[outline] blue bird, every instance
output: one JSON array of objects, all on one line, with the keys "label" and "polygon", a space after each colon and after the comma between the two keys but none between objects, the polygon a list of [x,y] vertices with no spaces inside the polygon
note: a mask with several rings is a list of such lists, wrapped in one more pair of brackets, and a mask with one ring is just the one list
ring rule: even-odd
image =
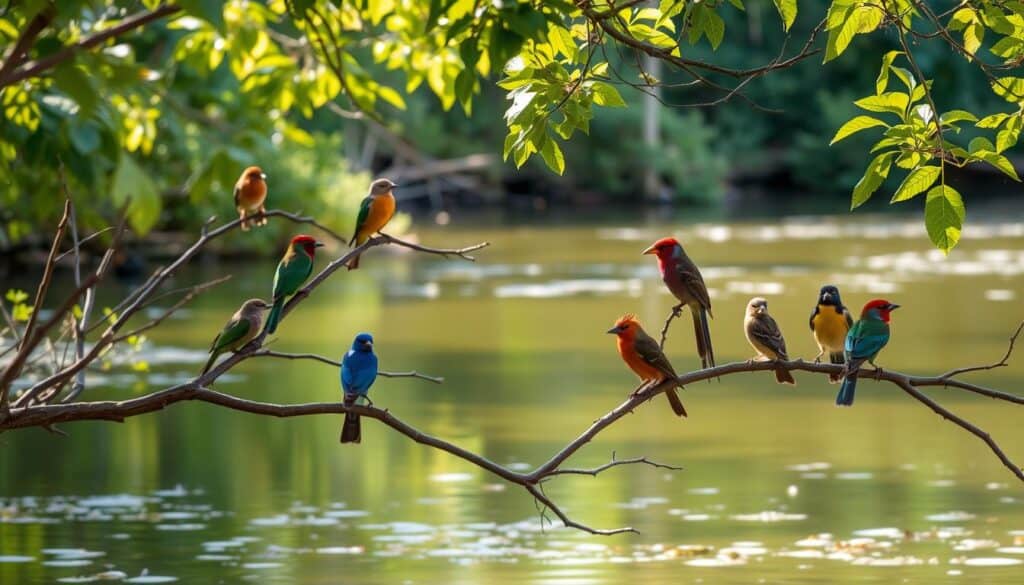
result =
[{"label": "blue bird", "polygon": [[836,398],[836,406],[853,406],[858,371],[865,360],[874,365],[874,360],[890,339],[890,313],[900,306],[883,299],[870,300],[864,307],[860,319],[850,328],[845,341],[845,354],[846,364],[845,373],[841,388]]},{"label": "blue bird", "polygon": [[[378,373],[378,358],[373,352],[373,336],[368,333],[359,333],[355,338],[350,349],[345,355],[342,361],[340,376],[345,406],[355,405],[359,397],[367,397],[367,401],[372,405],[367,396],[369,388],[373,385]],[[346,413],[340,439],[341,443],[361,443],[361,431],[360,416],[353,413]]]}]

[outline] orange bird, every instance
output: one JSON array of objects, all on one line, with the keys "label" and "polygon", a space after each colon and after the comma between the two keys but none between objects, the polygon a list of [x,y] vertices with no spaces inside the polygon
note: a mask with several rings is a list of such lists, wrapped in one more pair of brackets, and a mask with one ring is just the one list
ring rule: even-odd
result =
[{"label": "orange bird", "polygon": [[[240,228],[244,231],[248,231],[251,226],[261,226],[267,224],[267,218],[261,214],[265,213],[264,203],[267,193],[266,176],[259,166],[250,166],[244,170],[234,187],[234,201],[241,220]],[[259,215],[261,216],[253,219],[246,219],[251,215]]]},{"label": "orange bird", "polygon": [[[397,185],[388,179],[382,178],[372,182],[368,195],[362,200],[353,235],[349,243],[352,248],[363,244],[375,233],[379,232],[391,219],[394,215],[396,210],[396,201],[392,191]],[[357,255],[348,262],[348,270],[356,270],[359,265],[359,255]]]},{"label": "orange bird", "polygon": [[[639,392],[649,385],[659,383],[669,378],[677,378],[676,373],[656,341],[646,333],[634,315],[626,314],[617,321],[607,333],[617,335],[617,345],[619,353],[624,362],[643,380],[644,384],[633,393]],[[674,386],[665,393],[674,412],[677,416],[686,417],[687,413]]]}]

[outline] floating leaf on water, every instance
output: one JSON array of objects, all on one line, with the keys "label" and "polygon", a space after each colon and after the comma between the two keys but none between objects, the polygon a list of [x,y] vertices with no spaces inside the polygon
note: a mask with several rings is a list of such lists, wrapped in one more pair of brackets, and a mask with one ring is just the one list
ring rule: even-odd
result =
[{"label": "floating leaf on water", "polygon": [[977,557],[975,558],[969,558],[963,561],[963,564],[969,566],[984,566],[988,567],[1011,566],[1023,564],[1024,560],[1013,558],[989,557]]},{"label": "floating leaf on water", "polygon": [[115,570],[110,570],[94,575],[93,578],[97,580],[122,580],[126,578],[127,574],[121,571]]}]

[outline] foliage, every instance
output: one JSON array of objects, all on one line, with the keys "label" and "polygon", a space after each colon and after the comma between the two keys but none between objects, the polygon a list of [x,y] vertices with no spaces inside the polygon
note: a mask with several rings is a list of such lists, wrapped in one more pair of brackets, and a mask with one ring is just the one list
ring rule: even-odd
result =
[{"label": "foliage", "polygon": [[[668,151],[645,153],[640,147],[627,156],[608,156],[608,174],[627,178],[596,187],[631,193],[628,163],[639,153],[672,182],[673,189],[702,193],[716,192],[721,167],[713,161],[741,147],[746,156],[729,158],[734,166],[754,163],[764,152],[751,152],[752,136],[770,142],[777,129],[794,130],[787,146],[807,155],[794,162],[812,177],[829,155],[810,128],[822,130],[822,121],[799,111],[791,125],[769,119],[757,109],[764,100],[806,99],[826,75],[845,85],[861,81],[864,66],[842,64],[848,53],[887,44],[873,93],[855,102],[863,110],[833,131],[833,145],[859,132],[884,132],[852,197],[855,209],[881,188],[893,167],[906,174],[894,192],[894,203],[941,186],[925,215],[934,244],[947,251],[960,239],[963,201],[947,183],[946,167],[986,163],[1017,179],[1005,152],[1016,144],[1022,125],[1024,78],[1013,74],[1024,58],[1024,6],[1019,0],[976,0],[939,14],[922,0],[834,0],[826,11],[796,0],[772,0],[773,25],[761,27],[764,1],[189,0],[178,5],[126,0],[17,3],[0,17],[0,35],[7,45],[0,70],[0,201],[7,241],[17,241],[55,215],[60,198],[23,196],[27,193],[58,193],[62,187],[54,169],[63,162],[84,221],[94,225],[126,206],[129,222],[139,234],[169,222],[195,222],[209,209],[224,210],[230,189],[241,168],[260,163],[282,169],[269,173],[276,206],[279,191],[309,181],[310,170],[280,163],[288,154],[310,149],[324,151],[345,133],[347,119],[362,117],[361,125],[407,127],[433,133],[409,137],[437,152],[450,148],[436,140],[437,126],[412,118],[413,112],[434,109],[423,104],[427,95],[443,110],[489,112],[494,78],[507,99],[502,155],[519,167],[535,156],[560,175],[594,148],[579,133],[592,134],[600,117],[628,106],[635,91],[659,91],[691,106],[746,102],[756,107],[738,114],[735,109],[705,115],[728,124],[717,138],[690,142],[706,143],[708,167],[670,153],[678,136],[668,136]],[[938,63],[966,65],[988,77],[990,96],[1011,106],[986,117],[975,113],[975,96],[965,89],[961,69],[927,80],[914,55],[922,55],[940,72]],[[491,137],[489,119],[471,122],[472,136],[496,151],[498,137]],[[936,92],[954,88],[968,103],[956,103],[936,115]],[[815,33],[825,32],[824,70],[804,60],[815,52]],[[664,129],[698,123],[677,113],[664,113]],[[658,76],[649,73],[639,56],[662,61],[669,69]],[[317,184],[351,177],[314,169]],[[779,69],[793,69],[795,81],[776,81]],[[942,201],[943,213],[928,212]]]}]

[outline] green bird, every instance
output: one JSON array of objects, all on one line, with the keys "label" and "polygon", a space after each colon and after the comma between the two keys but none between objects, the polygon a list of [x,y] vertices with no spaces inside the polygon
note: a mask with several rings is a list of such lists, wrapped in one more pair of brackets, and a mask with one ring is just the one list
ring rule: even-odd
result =
[{"label": "green bird", "polygon": [[288,248],[276,270],[273,288],[273,306],[267,319],[265,329],[268,334],[273,334],[277,328],[286,297],[295,294],[312,273],[315,249],[324,245],[308,235],[297,235],[292,239]]},{"label": "green bird", "polygon": [[271,306],[261,299],[248,299],[232,317],[213,341],[210,348],[210,357],[201,374],[206,374],[214,364],[219,355],[227,351],[236,351],[243,347],[256,337],[260,330],[262,322],[262,312]]}]

